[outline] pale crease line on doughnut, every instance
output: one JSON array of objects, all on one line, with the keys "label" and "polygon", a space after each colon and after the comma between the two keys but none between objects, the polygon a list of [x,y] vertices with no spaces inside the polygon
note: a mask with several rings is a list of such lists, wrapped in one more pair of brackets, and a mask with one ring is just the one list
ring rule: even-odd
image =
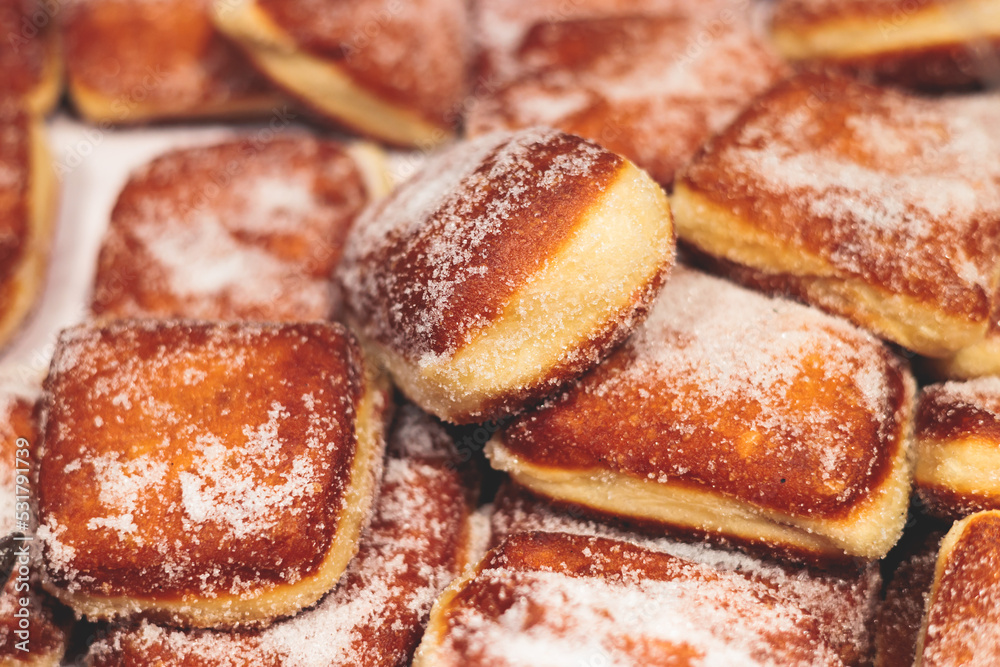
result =
[{"label": "pale crease line on doughnut", "polygon": [[[611,318],[630,308],[660,272],[665,257],[673,254],[673,224],[662,224],[664,217],[670,221],[669,206],[661,189],[646,174],[627,161],[601,196],[587,211],[568,244],[539,271],[509,301],[500,318],[451,357],[422,363],[410,362],[384,346],[370,341],[402,389],[424,407],[440,413],[468,413],[509,387],[531,388],[538,385],[538,369],[565,363],[566,351],[588,345],[587,340]],[[635,213],[626,224],[619,224],[615,217],[621,209]],[[544,338],[548,341],[544,347],[524,344]],[[630,253],[619,252],[624,246],[637,251]],[[562,296],[556,304],[551,303],[553,294]]]},{"label": "pale crease line on doughnut", "polygon": [[980,343],[986,335],[989,322],[970,324],[967,318],[947,315],[912,298],[872,286],[864,281],[839,275],[834,267],[820,258],[801,249],[788,246],[776,247],[773,237],[748,225],[738,216],[710,200],[679,181],[671,199],[679,237],[705,252],[771,275],[787,274],[797,279],[809,281],[807,288],[811,302],[842,315],[886,338],[927,356],[942,357]]},{"label": "pale crease line on doughnut", "polygon": [[[43,575],[45,589],[80,614],[91,619],[109,619],[144,613],[167,614],[185,619],[195,627],[228,627],[238,625],[253,626],[278,617],[291,615],[314,603],[334,587],[356,553],[361,534],[370,518],[370,509],[382,468],[387,402],[390,389],[387,379],[366,364],[364,377],[365,389],[357,410],[357,445],[351,471],[351,480],[344,497],[344,512],[340,517],[329,550],[316,571],[293,584],[279,584],[254,598],[222,593],[209,600],[187,599],[162,600],[121,596],[105,597],[73,594],[58,588]],[[237,621],[226,620],[239,616]]]},{"label": "pale crease line on doughnut", "polygon": [[673,487],[607,470],[569,471],[531,464],[510,452],[496,436],[486,445],[486,452],[494,468],[508,473],[522,486],[548,497],[577,504],[622,517],[646,520],[774,545],[787,545],[810,553],[829,554],[839,552],[873,560],[883,557],[901,536],[909,504],[911,453],[906,443],[909,435],[904,432],[885,483],[846,518],[832,520],[812,519],[756,508],[749,503],[728,498],[708,490]]},{"label": "pale crease line on doughnut", "polygon": [[59,198],[58,181],[42,123],[36,116],[29,120],[28,137],[30,143],[28,181],[28,241],[19,267],[11,277],[15,296],[13,303],[6,303],[0,315],[0,350],[12,338],[36,305],[42,293],[48,266]]},{"label": "pale crease line on doughnut", "polygon": [[453,138],[452,130],[425,120],[418,114],[387,103],[358,85],[336,65],[300,51],[293,39],[271,20],[253,0],[215,0],[211,10],[213,22],[221,32],[241,45],[248,56],[274,82],[304,100],[311,106],[352,127],[395,144],[404,145],[433,146]]},{"label": "pale crease line on doughnut", "polygon": [[355,140],[346,145],[345,149],[359,168],[370,200],[377,200],[389,194],[394,189],[394,183],[385,152],[379,145],[369,141]]},{"label": "pale crease line on doughnut", "polygon": [[894,13],[878,20],[868,17],[859,18],[849,17],[826,20],[812,26],[776,24],[772,26],[772,38],[781,53],[793,61],[819,57],[836,59],[878,54],[891,51],[965,43],[973,40],[1000,36],[1000,5],[992,0],[965,0],[944,6],[934,4],[908,14],[898,22]]}]

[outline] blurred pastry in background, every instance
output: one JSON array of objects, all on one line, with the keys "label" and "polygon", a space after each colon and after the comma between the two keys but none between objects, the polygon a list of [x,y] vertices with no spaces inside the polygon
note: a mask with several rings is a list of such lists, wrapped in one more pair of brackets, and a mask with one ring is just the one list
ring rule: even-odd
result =
[{"label": "blurred pastry in background", "polygon": [[394,145],[429,147],[452,139],[462,111],[470,53],[468,38],[468,11],[465,0],[356,0],[332,3],[321,0],[214,0],[213,19],[218,28],[235,42],[262,73],[325,120]]},{"label": "blurred pastry in background", "polygon": [[929,91],[945,91],[1000,83],[1000,0],[778,0],[775,4],[772,31],[773,41],[784,56],[797,63],[830,67],[860,75],[864,79]]},{"label": "blurred pastry in background", "polygon": [[25,0],[0,0],[0,32],[4,37],[4,46],[0,50],[0,100],[19,100],[30,113],[41,116],[52,111],[60,99],[63,88],[63,56],[61,52],[57,13],[52,9],[59,7],[60,3]]},{"label": "blurred pastry in background", "polygon": [[543,124],[588,138],[634,161],[667,188],[677,172],[709,137],[729,124],[750,101],[786,75],[786,65],[752,27],[753,3],[718,1],[706,3],[660,2],[605,3],[602,9],[587,3],[561,3],[544,13],[545,2],[526,0],[484,0],[477,5],[476,30],[482,44],[479,83],[496,88],[476,97],[465,122],[470,135]]},{"label": "blurred pastry in background", "polygon": [[247,63],[240,52],[215,30],[209,16],[209,0],[158,0],[154,2],[137,2],[133,0],[75,0],[61,11],[69,93],[75,107],[86,120],[95,123],[127,124],[154,121],[187,119],[261,117],[287,106],[287,100]]},{"label": "blurred pastry in background", "polygon": [[[708,260],[707,266],[754,287],[789,294],[848,319],[882,337],[928,357],[945,359],[987,341],[1000,314],[1000,94],[986,94],[930,99],[860,83],[845,77],[805,74],[780,84],[756,101],[732,125],[706,145],[679,177],[672,200],[679,237]],[[977,373],[988,374],[990,366],[985,364]]]},{"label": "blurred pastry in background", "polygon": [[55,169],[47,147],[45,133],[41,120],[21,107],[19,102],[0,103],[0,349],[9,342],[26,319],[43,290],[55,221],[58,196]]},{"label": "blurred pastry in background", "polygon": [[377,178],[382,167],[379,149],[290,133],[266,140],[253,135],[214,146],[177,150],[160,156],[132,176],[117,199],[100,254],[91,305],[97,318],[180,317],[214,320],[304,321],[328,319],[339,312],[340,299],[330,276],[340,259],[346,234],[364,205],[385,193]]}]

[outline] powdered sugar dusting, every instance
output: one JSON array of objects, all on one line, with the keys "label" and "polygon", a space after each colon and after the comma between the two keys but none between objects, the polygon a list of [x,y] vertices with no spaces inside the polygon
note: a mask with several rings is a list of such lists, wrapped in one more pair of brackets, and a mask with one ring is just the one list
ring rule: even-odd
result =
[{"label": "powdered sugar dusting", "polygon": [[[562,665],[599,664],[632,666],[671,656],[704,665],[840,665],[836,656],[815,634],[815,621],[794,604],[773,596],[765,587],[735,574],[714,572],[711,568],[604,540],[555,536],[547,541],[548,554],[533,553],[526,534],[519,546],[536,558],[547,558],[545,565],[530,565],[508,554],[492,558],[477,573],[470,587],[478,592],[451,610],[444,648],[444,665]],[[589,564],[585,571],[559,564],[562,550],[573,550],[573,557]]]},{"label": "powdered sugar dusting", "polygon": [[41,474],[40,531],[51,575],[72,591],[109,576],[109,587],[149,586],[162,591],[195,589],[206,596],[247,593],[272,580],[290,584],[312,570],[338,526],[350,467],[355,454],[353,417],[356,387],[352,384],[343,329],[335,325],[210,324],[145,320],[120,322],[103,328],[82,326],[63,333],[53,364],[48,389],[44,467]]},{"label": "powdered sugar dusting", "polygon": [[861,277],[884,289],[937,303],[949,310],[985,320],[1000,267],[997,262],[1000,250],[1000,95],[987,95],[941,99],[917,98],[887,89],[877,89],[844,80],[802,76],[761,100],[742,123],[716,142],[691,166],[685,179],[737,208],[734,212],[776,237],[775,243],[790,244],[827,260],[835,274]]},{"label": "powdered sugar dusting", "polygon": [[292,667],[358,666],[376,664],[406,664],[412,654],[429,610],[437,595],[457,573],[457,555],[467,513],[463,494],[456,484],[456,474],[440,466],[391,456],[386,464],[382,490],[373,521],[362,540],[360,551],[336,589],[315,607],[259,632],[225,633],[171,630],[145,622],[135,630],[123,631],[93,645],[91,656],[113,656],[124,647],[177,660],[198,660],[214,665],[229,665],[233,655],[240,655],[240,664],[269,664],[273,662]]},{"label": "powdered sugar dusting", "polygon": [[924,392],[931,392],[935,403],[942,405],[965,406],[974,408],[987,413],[1000,421],[1000,377],[989,376],[966,381],[951,381],[926,387]]},{"label": "powdered sugar dusting", "polygon": [[792,601],[820,621],[820,630],[833,648],[854,655],[867,655],[870,648],[869,626],[874,615],[881,588],[881,578],[877,563],[856,571],[847,568],[841,573],[827,572],[809,567],[786,564],[703,543],[690,543],[668,538],[650,537],[608,524],[587,519],[575,511],[558,509],[530,495],[511,484],[496,499],[491,519],[494,544],[499,544],[508,536],[523,532],[540,531],[604,537],[633,544],[649,550],[660,552],[726,572],[735,572],[766,585],[778,594]]},{"label": "powdered sugar dusting", "polygon": [[[575,6],[565,12],[565,2],[545,20],[529,23],[547,3],[525,3],[526,17],[517,17],[521,24],[519,47],[495,43],[485,56],[507,82],[498,93],[472,108],[467,124],[472,135],[499,129],[546,125],[585,136],[629,157],[662,183],[671,183],[675,173],[710,135],[726,126],[755,95],[765,90],[786,72],[780,60],[752,30],[748,3],[641,3],[644,7],[604,7],[601,12]],[[488,36],[493,30],[491,23],[505,18],[503,4],[484,3],[482,23]],[[608,44],[601,50],[580,50],[581,44]]]},{"label": "powdered sugar dusting", "polygon": [[119,316],[179,316],[218,319],[295,320],[326,319],[335,308],[329,276],[340,257],[342,239],[366,198],[359,170],[338,145],[305,137],[287,136],[268,142],[246,140],[168,153],[133,175],[120,197],[102,251],[94,298],[94,312]]},{"label": "powdered sugar dusting", "polygon": [[[521,218],[535,218],[541,225],[547,213],[539,193],[559,191],[561,185],[581,180],[613,158],[599,147],[542,128],[513,133],[496,133],[457,145],[428,161],[423,170],[360,218],[349,237],[340,274],[349,306],[377,340],[396,342],[395,347],[421,364],[430,364],[452,353],[456,345],[489,319],[493,312],[473,313],[460,318],[464,289],[474,282],[492,278],[487,264],[497,252],[498,240]],[[493,277],[492,290],[510,288]]]}]

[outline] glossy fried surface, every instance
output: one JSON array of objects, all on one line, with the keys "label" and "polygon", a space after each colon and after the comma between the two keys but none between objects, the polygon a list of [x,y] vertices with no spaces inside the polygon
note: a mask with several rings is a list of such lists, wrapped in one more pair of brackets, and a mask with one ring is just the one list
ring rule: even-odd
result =
[{"label": "glossy fried surface", "polygon": [[470,509],[465,476],[454,463],[457,452],[444,430],[409,405],[399,416],[390,438],[390,453],[372,522],[361,541],[360,551],[338,586],[315,607],[261,631],[241,632],[181,631],[146,623],[116,630],[91,648],[89,665],[143,666],[159,660],[167,664],[197,664],[203,667],[244,665],[256,667],[286,665],[396,666],[408,664],[423,631],[430,608],[438,593],[462,570]]},{"label": "glossy fried surface", "polygon": [[162,156],[133,174],[117,200],[100,254],[91,308],[99,317],[190,317],[219,320],[304,321],[330,318],[339,304],[329,278],[341,255],[345,236],[359,211],[370,200],[358,166],[340,143],[293,135],[266,140],[254,136],[210,147],[177,150]]},{"label": "glossy fried surface", "polygon": [[122,321],[102,327],[84,325],[62,333],[46,387],[44,441],[38,484],[39,521],[49,579],[69,595],[118,596],[160,600],[211,598],[224,594],[251,596],[280,584],[293,584],[317,570],[339,530],[357,446],[355,415],[364,386],[359,367],[360,350],[341,326],[322,324],[265,325],[182,322]]},{"label": "glossy fried surface", "polygon": [[299,49],[339,67],[356,84],[371,91],[384,100],[417,112],[430,122],[447,127],[454,125],[460,111],[465,89],[470,46],[467,41],[467,10],[463,0],[411,0],[404,2],[389,0],[359,0],[331,3],[320,0],[255,0],[256,4],[277,27],[287,34]]},{"label": "glossy fried surface", "polygon": [[927,609],[919,651],[922,666],[941,667],[953,665],[989,665],[1000,661],[1000,547],[1000,512],[983,512],[955,524],[943,542],[936,569],[933,592]]},{"label": "glossy fried surface", "polygon": [[[483,2],[478,9],[478,30],[484,42],[480,85],[496,85],[498,89],[472,106],[466,123],[471,134],[546,124],[593,140],[635,161],[659,182],[667,185],[707,138],[725,127],[750,100],[786,74],[784,64],[752,30],[749,3],[712,2],[695,6],[682,3],[608,3],[601,9],[564,3],[539,17],[539,3],[515,2]],[[522,10],[519,41],[512,39],[515,9]]]},{"label": "glossy fried surface", "polygon": [[607,665],[665,664],[692,665],[720,662],[739,664],[837,665],[842,663],[821,637],[815,619],[785,597],[736,573],[726,572],[622,542],[601,538],[552,533],[527,533],[513,536],[488,554],[471,577],[441,597],[418,655],[417,665],[574,665],[600,659]]},{"label": "glossy fried surface", "polygon": [[672,487],[699,488],[758,507],[800,517],[843,518],[864,505],[895,471],[893,462],[903,446],[909,411],[903,365],[877,340],[843,322],[803,306],[759,295],[689,269],[679,269],[655,302],[647,320],[618,351],[561,396],[516,418],[499,436],[501,443],[520,460],[562,471],[610,471]]},{"label": "glossy fried surface", "polygon": [[133,2],[129,0],[82,0],[67,5],[61,16],[64,34],[67,70],[72,92],[80,87],[103,100],[103,115],[113,122],[126,122],[138,116],[143,118],[212,115],[241,112],[240,105],[252,101],[252,106],[267,107],[258,100],[276,100],[273,89],[211,25],[208,0],[158,0],[154,2]]}]

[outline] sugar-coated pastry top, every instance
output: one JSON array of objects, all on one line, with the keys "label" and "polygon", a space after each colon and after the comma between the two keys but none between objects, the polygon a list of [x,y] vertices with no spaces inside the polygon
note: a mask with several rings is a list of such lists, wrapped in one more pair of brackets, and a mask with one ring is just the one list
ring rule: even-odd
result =
[{"label": "sugar-coated pastry top", "polygon": [[648,318],[616,352],[564,394],[517,418],[499,435],[504,446],[516,457],[537,465],[576,470],[609,470],[637,478],[703,488],[765,508],[803,517],[843,517],[865,502],[890,472],[904,441],[909,415],[906,373],[901,362],[875,338],[838,319],[797,303],[770,298],[679,266],[653,305]]},{"label": "sugar-coated pastry top", "polygon": [[442,667],[487,665],[504,666],[601,664],[619,666],[645,664],[764,665],[841,665],[841,661],[820,636],[817,620],[794,603],[753,579],[626,543],[603,538],[547,533],[525,533],[513,536],[485,557],[473,577],[444,608],[446,633],[434,664]]},{"label": "sugar-coated pastry top", "polygon": [[683,542],[676,539],[649,536],[608,523],[589,520],[570,507],[559,508],[536,498],[510,481],[500,490],[493,504],[491,545],[497,546],[510,535],[535,531],[604,537],[632,544],[728,572],[737,572],[755,581],[760,582],[794,602],[821,621],[820,631],[828,643],[851,664],[867,656],[871,646],[869,625],[880,594],[882,581],[877,562],[861,566],[849,565],[829,571],[762,558],[705,543]]},{"label": "sugar-coated pastry top", "polygon": [[95,665],[143,665],[160,658],[170,665],[185,660],[211,666],[293,665],[299,667],[407,665],[437,594],[459,573],[465,542],[469,507],[460,472],[446,465],[456,454],[442,429],[409,407],[405,409],[405,426],[398,422],[391,438],[395,444],[389,456],[372,523],[362,539],[359,553],[335,590],[313,608],[261,631],[228,633],[173,630],[147,623],[115,633],[93,646],[90,657]]},{"label": "sugar-coated pastry top", "polygon": [[982,512],[956,524],[942,542],[942,551],[938,561],[933,593],[926,614],[921,654],[923,667],[948,667],[962,665],[973,667],[995,665],[1000,659],[1000,512]]},{"label": "sugar-coated pastry top", "polygon": [[[717,14],[702,8],[660,14],[655,6],[645,12],[569,19],[556,12],[558,20],[542,19],[526,30],[510,66],[512,82],[472,107],[467,123],[472,134],[501,129],[545,125],[587,137],[635,161],[661,183],[668,183],[708,137],[725,127],[754,96],[764,91],[786,73],[784,64],[753,31],[746,3],[728,8],[724,2],[716,2]],[[483,24],[492,20],[492,11],[484,8]],[[712,39],[703,45],[704,35]]]},{"label": "sugar-coated pastry top", "polygon": [[330,275],[340,258],[343,241],[354,219],[369,198],[358,166],[340,143],[293,135],[266,140],[255,134],[239,140],[214,146],[180,150],[163,155],[133,174],[117,201],[100,257],[92,306],[95,315],[110,317],[190,317],[218,320],[323,320],[336,308]]},{"label": "sugar-coated pastry top", "polygon": [[325,0],[254,0],[272,21],[295,41],[296,45],[312,55],[334,61],[356,84],[372,89],[381,96],[422,113],[432,122],[454,124],[461,112],[471,46],[467,41],[468,13],[465,0],[352,0],[348,2],[329,2]]},{"label": "sugar-coated pastry top", "polygon": [[401,353],[409,361],[419,363],[450,356],[500,315],[511,296],[570,239],[582,212],[592,205],[625,162],[622,158],[578,137],[542,129],[513,133],[495,133],[457,145],[430,159],[422,170],[385,199],[369,208],[358,220],[348,238],[340,273],[348,312],[363,323],[367,335]]},{"label": "sugar-coated pastry top", "polygon": [[74,0],[65,3],[60,19],[64,27],[67,72],[72,82],[112,99],[110,114],[123,121],[139,106],[154,104],[176,109],[189,109],[196,114],[202,105],[234,103],[245,97],[273,95],[271,86],[245,62],[235,48],[216,32],[209,19],[209,0]]},{"label": "sugar-coated pastry top", "polygon": [[342,326],[327,324],[258,325],[126,320],[100,327],[85,325],[67,330],[60,337],[46,387],[43,455],[38,484],[39,528],[50,579],[69,593],[174,597],[189,593],[211,598],[223,594],[238,595],[300,580],[318,569],[340,525],[357,446],[356,411],[364,387],[357,345]]},{"label": "sugar-coated pastry top", "polygon": [[994,299],[1000,249],[1000,95],[984,95],[938,99],[921,98],[845,79],[806,74],[780,84],[755,102],[734,124],[708,144],[681,177],[686,186],[729,210],[770,239],[826,261],[833,276],[860,278],[879,288],[932,303],[945,312],[984,321],[990,314]]},{"label": "sugar-coated pastry top", "polygon": [[925,387],[918,405],[917,418],[917,437],[924,440],[943,440],[976,436],[1000,442],[1000,377],[990,376],[963,382],[954,381]]},{"label": "sugar-coated pastry top", "polygon": [[18,269],[28,248],[29,220],[29,189],[31,185],[29,176],[31,147],[29,130],[30,122],[28,115],[15,106],[0,105],[0,304],[11,302],[10,292],[16,287],[11,281]]}]

